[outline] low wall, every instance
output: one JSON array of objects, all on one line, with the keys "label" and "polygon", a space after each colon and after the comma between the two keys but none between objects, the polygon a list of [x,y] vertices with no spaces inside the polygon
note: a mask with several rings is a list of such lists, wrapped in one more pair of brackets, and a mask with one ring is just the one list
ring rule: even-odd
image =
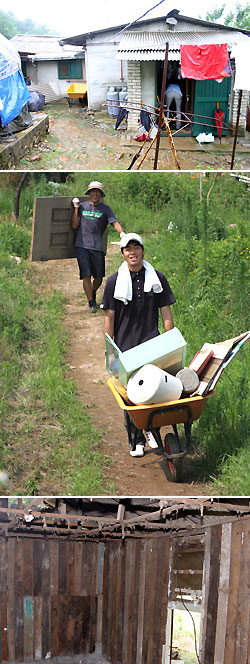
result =
[{"label": "low wall", "polygon": [[0,170],[4,170],[11,169],[29,150],[35,144],[39,142],[48,133],[49,125],[49,117],[44,113],[39,113],[39,115],[33,115],[33,123],[31,126],[24,130],[15,134],[16,138],[1,139],[0,147]]}]

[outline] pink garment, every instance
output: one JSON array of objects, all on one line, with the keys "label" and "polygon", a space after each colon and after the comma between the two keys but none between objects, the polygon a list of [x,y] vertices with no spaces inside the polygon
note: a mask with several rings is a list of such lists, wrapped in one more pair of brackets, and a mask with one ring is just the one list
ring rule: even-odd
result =
[{"label": "pink garment", "polygon": [[181,74],[183,78],[195,79],[196,80],[219,79],[228,74],[224,73],[226,67],[228,63],[228,53],[227,44],[207,44],[205,45],[200,45],[190,46],[182,45],[180,46],[181,58]]}]

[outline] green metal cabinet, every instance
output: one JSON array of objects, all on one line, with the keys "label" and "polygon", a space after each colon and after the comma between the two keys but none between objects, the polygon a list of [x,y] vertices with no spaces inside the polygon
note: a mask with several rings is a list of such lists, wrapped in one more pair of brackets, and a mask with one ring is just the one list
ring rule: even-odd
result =
[{"label": "green metal cabinet", "polygon": [[[228,124],[229,114],[229,97],[231,90],[231,77],[225,77],[220,84],[216,80],[196,81],[195,84],[194,109],[194,121],[197,122],[201,120],[200,116],[206,116],[213,119],[207,119],[205,118],[201,121],[210,126],[205,126],[202,124],[193,124],[193,136],[197,136],[200,132],[211,133],[216,136],[218,136],[217,130],[215,122],[215,117],[214,113],[217,107],[217,102],[219,102],[219,108],[224,111],[223,123]],[[222,129],[222,135],[227,135],[229,129]]]}]

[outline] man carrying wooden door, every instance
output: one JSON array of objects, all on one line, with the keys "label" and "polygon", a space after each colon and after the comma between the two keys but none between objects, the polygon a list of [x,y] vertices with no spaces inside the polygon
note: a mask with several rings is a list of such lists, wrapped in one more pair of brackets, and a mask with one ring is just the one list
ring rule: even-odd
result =
[{"label": "man carrying wooden door", "polygon": [[72,202],[74,207],[74,210],[71,221],[73,229],[77,229],[77,233],[75,245],[79,269],[80,277],[83,281],[83,288],[88,300],[89,308],[89,313],[96,313],[96,292],[100,286],[105,275],[105,257],[102,242],[103,233],[110,223],[120,235],[121,238],[124,234],[121,224],[118,221],[111,208],[100,199],[105,196],[101,182],[96,181],[92,181],[85,193],[89,196],[89,201],[80,203],[78,198],[73,198]]}]

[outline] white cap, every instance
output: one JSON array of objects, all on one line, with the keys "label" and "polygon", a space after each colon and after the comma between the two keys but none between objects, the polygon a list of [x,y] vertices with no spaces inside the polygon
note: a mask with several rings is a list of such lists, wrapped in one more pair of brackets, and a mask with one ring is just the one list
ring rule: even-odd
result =
[{"label": "white cap", "polygon": [[87,191],[86,190],[85,195],[89,194],[92,189],[97,189],[101,191],[103,196],[105,196],[103,189],[102,183],[98,181],[92,181],[89,185]]},{"label": "white cap", "polygon": [[138,242],[143,248],[143,241],[140,235],[136,233],[127,233],[126,235],[125,233],[121,239],[120,244],[121,249],[125,248],[128,244],[130,241],[134,241]]}]

